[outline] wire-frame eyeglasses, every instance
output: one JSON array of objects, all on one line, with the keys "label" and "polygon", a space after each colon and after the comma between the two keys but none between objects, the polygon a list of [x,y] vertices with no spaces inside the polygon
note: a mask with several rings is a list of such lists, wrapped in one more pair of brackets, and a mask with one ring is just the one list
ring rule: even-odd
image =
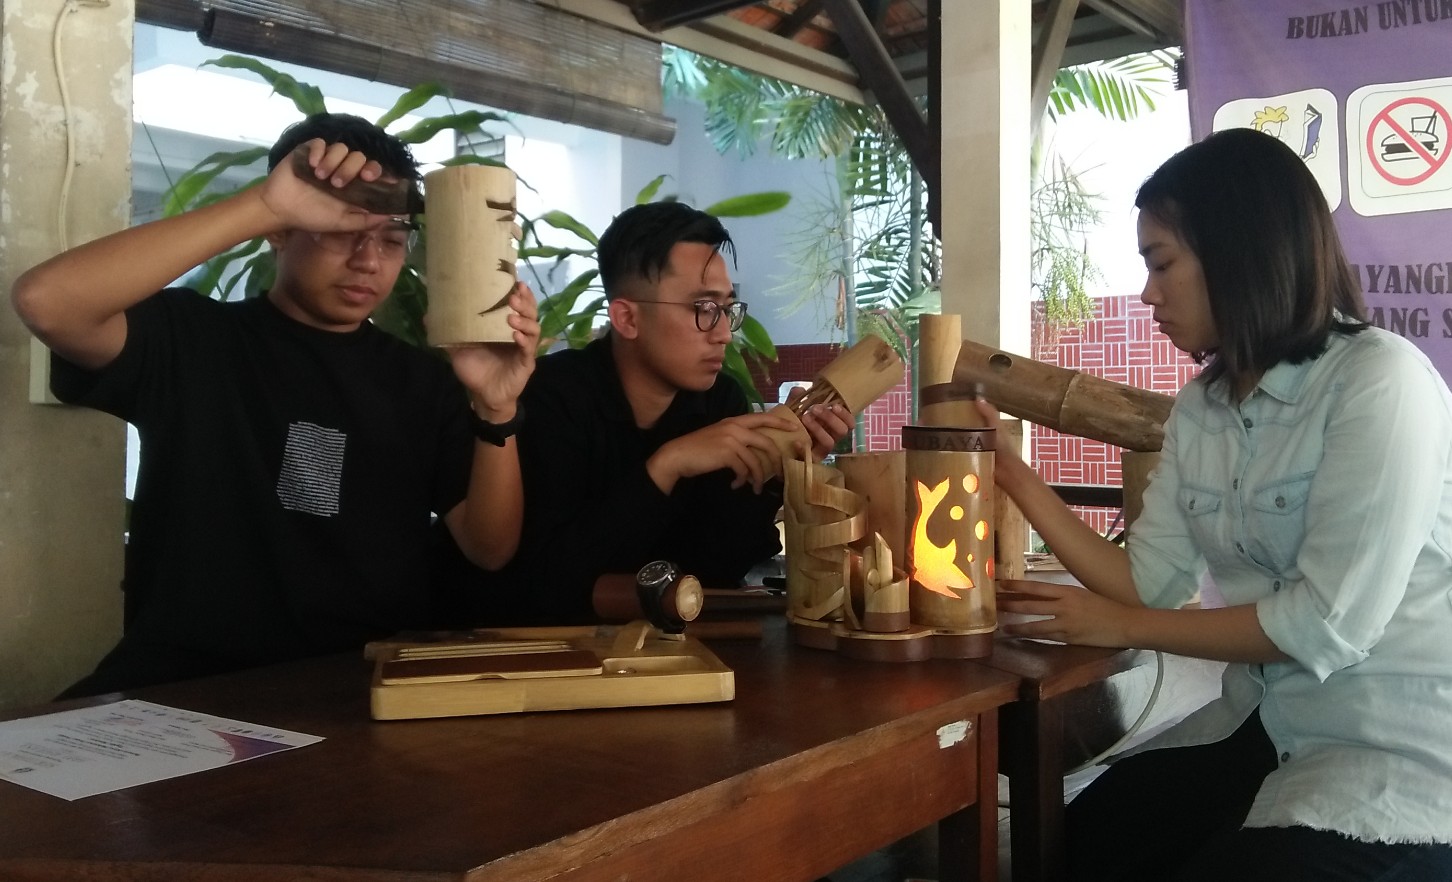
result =
[{"label": "wire-frame eyeglasses", "polygon": [[683,306],[693,308],[696,327],[702,332],[708,332],[716,326],[723,313],[728,317],[728,327],[733,332],[738,331],[742,326],[748,310],[747,302],[735,301],[724,305],[710,299],[701,299],[687,303],[671,301],[624,298],[633,302]]}]

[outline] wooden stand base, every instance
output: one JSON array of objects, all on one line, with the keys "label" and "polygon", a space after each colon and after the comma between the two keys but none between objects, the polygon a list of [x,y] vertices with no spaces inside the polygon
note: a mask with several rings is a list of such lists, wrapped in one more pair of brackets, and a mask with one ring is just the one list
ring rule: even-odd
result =
[{"label": "wooden stand base", "polygon": [[982,658],[992,655],[995,629],[973,632],[915,626],[903,631],[891,633],[881,633],[851,629],[840,623],[815,621],[788,615],[788,623],[794,642],[810,648],[837,651],[848,657],[871,661],[902,662],[921,661],[930,658]]},{"label": "wooden stand base", "polygon": [[377,654],[371,692],[372,718],[382,720],[593,708],[642,706],[725,701],[734,698],[734,673],[709,650],[689,635],[663,635],[644,621],[621,626],[536,628],[508,628],[473,632],[466,642],[389,645]]}]

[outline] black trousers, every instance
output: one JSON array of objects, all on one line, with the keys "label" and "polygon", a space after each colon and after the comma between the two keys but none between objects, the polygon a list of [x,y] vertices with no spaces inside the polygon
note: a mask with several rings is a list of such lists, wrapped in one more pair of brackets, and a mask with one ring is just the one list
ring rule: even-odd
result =
[{"label": "black trousers", "polygon": [[1264,777],[1277,767],[1276,754],[1256,712],[1230,737],[1215,744],[1151,751],[1115,763],[1070,803],[1066,810],[1066,835],[1070,878],[1076,882],[1257,882],[1439,882],[1452,879],[1452,845],[1368,843],[1305,827],[1241,828]]}]

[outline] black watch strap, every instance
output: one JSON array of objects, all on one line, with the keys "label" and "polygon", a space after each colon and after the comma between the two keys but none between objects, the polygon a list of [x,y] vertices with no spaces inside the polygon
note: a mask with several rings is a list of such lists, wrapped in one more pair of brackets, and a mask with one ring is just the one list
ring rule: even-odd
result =
[{"label": "black watch strap", "polygon": [[507,439],[517,433],[525,420],[525,410],[522,402],[516,402],[516,414],[510,419],[502,423],[492,423],[484,420],[471,410],[474,431],[476,436],[480,441],[499,447],[505,446]]}]

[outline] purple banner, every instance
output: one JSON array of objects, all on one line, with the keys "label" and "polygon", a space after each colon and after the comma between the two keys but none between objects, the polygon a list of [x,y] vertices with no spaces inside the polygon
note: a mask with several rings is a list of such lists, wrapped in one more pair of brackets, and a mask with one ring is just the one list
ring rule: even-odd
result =
[{"label": "purple banner", "polygon": [[1272,133],[1297,150],[1321,184],[1334,215],[1349,258],[1359,276],[1374,323],[1414,341],[1452,381],[1452,163],[1448,163],[1452,119],[1452,0],[1397,0],[1359,5],[1318,4],[1300,0],[1185,0],[1185,44],[1191,128],[1196,140],[1212,131],[1245,126]]}]

